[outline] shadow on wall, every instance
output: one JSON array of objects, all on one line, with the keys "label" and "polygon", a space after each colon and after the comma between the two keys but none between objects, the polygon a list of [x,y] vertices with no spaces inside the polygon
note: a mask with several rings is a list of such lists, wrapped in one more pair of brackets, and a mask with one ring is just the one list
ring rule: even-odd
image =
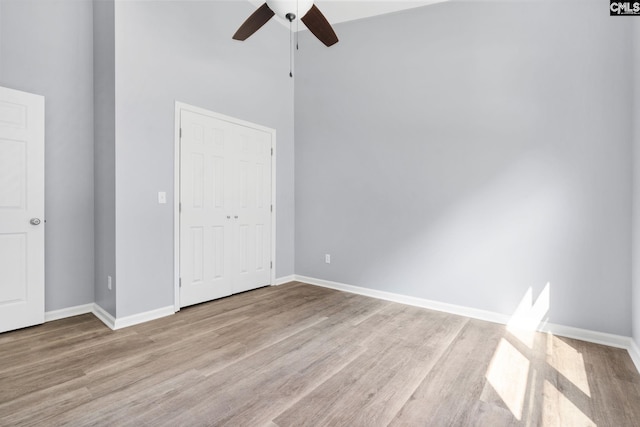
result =
[{"label": "shadow on wall", "polygon": [[[362,283],[395,282],[399,293],[414,294],[417,287],[423,293],[422,297],[474,307],[480,302],[484,304],[483,308],[502,313],[512,313],[525,290],[535,291],[540,293],[542,284],[550,280],[564,284],[572,280],[569,259],[579,264],[584,255],[571,248],[586,226],[570,214],[582,204],[579,192],[572,191],[572,186],[565,175],[541,155],[532,155],[510,164],[502,173],[472,192],[452,200],[444,206],[428,210],[410,207],[406,210],[414,217],[406,219],[407,223],[424,225],[423,229],[396,228],[400,233],[390,236],[384,254],[389,258],[376,260],[376,251],[369,254],[374,258],[372,265],[384,265],[384,269],[374,268],[362,279]],[[485,302],[491,293],[499,293],[501,297]]]}]

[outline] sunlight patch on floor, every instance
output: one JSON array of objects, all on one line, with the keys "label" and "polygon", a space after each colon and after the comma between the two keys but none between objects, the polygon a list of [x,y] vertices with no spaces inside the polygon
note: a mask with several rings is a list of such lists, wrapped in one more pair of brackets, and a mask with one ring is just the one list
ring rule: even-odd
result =
[{"label": "sunlight patch on floor", "polygon": [[[547,283],[535,300],[532,287],[528,288],[513,315],[507,325],[508,336],[503,337],[496,349],[486,374],[487,380],[513,415],[519,421],[530,421],[537,410],[542,409],[542,425],[575,426],[595,426],[594,422],[581,410],[591,396],[591,392],[583,355],[566,341],[551,334],[544,334],[536,332],[547,319],[550,306],[550,283]],[[542,359],[528,359],[537,351],[542,350]],[[542,361],[542,366],[535,365]]]},{"label": "sunlight patch on floor", "polygon": [[570,381],[574,385],[589,397],[591,396],[584,360],[582,354],[561,339],[550,334],[547,337],[547,363]]},{"label": "sunlight patch on floor", "polygon": [[543,418],[543,424],[546,426],[561,426],[565,427],[578,426],[582,427],[591,426],[598,426],[585,414],[569,399],[552,384],[545,379],[544,386],[544,401],[542,402]]},{"label": "sunlight patch on floor", "polygon": [[491,361],[486,377],[488,381],[504,402],[513,415],[519,420],[521,420],[524,401],[527,389],[530,361],[511,344],[506,339],[502,338]]}]

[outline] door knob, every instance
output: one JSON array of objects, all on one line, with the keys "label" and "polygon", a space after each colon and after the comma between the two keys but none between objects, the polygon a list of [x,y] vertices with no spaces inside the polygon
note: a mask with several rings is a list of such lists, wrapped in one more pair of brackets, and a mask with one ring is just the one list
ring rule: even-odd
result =
[{"label": "door knob", "polygon": [[35,225],[39,225],[41,222],[42,221],[38,218],[34,218],[30,219],[30,224]]}]

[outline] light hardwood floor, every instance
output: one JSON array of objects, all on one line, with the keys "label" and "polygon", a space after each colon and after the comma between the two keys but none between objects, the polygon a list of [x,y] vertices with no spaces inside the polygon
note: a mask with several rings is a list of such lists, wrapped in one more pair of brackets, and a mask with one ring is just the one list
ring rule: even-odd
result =
[{"label": "light hardwood floor", "polygon": [[173,316],[112,332],[92,315],[83,315],[0,335],[0,425],[206,426],[211,425],[250,426],[542,426],[640,426],[640,377],[626,351],[540,333],[511,333],[500,325],[298,283],[259,290],[188,308]]}]

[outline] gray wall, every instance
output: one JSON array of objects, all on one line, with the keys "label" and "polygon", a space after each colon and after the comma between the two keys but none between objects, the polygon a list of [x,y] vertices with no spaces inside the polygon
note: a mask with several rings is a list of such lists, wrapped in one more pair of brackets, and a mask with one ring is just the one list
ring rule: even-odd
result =
[{"label": "gray wall", "polygon": [[[116,236],[115,219],[115,49],[114,4],[113,0],[93,0],[94,56],[94,184],[95,232],[95,302],[115,317],[116,313],[116,289],[115,242]],[[112,276],[112,291],[107,288],[107,276]]]},{"label": "gray wall", "polygon": [[[633,157],[633,239],[633,283],[632,302],[633,324],[633,337],[637,345],[640,347],[640,83],[636,78],[634,86],[633,124],[634,128]],[[640,75],[640,23],[636,20],[633,25],[633,59],[634,61],[633,72],[634,77]]]},{"label": "gray wall", "polygon": [[[46,309],[50,311],[95,301],[112,314],[120,317],[173,304],[173,101],[175,99],[278,129],[278,190],[277,277],[295,273],[511,314],[529,286],[536,296],[547,281],[551,283],[551,322],[628,335],[640,341],[640,267],[634,255],[634,286],[631,290],[631,117],[639,117],[640,89],[636,84],[633,111],[631,58],[640,70],[640,31],[635,23],[635,57],[631,52],[631,19],[609,19],[598,2],[566,4],[447,3],[335,26],[342,41],[329,50],[303,32],[297,59],[295,208],[294,212],[293,86],[288,76],[288,31],[272,22],[243,44],[229,37],[254,8],[245,2],[133,1],[112,3],[75,0],[0,0],[0,84],[46,96]],[[106,291],[106,274],[116,278],[116,249],[118,254],[118,294]],[[640,165],[640,121],[635,120],[635,163]],[[169,204],[157,205],[156,191],[168,191]],[[636,213],[633,240],[638,254],[640,227]],[[640,189],[640,169],[636,168],[633,183]],[[333,254],[331,265],[323,264],[324,252]]]},{"label": "gray wall", "polygon": [[[277,129],[277,276],[293,274],[294,213],[293,158],[293,82],[288,76],[288,30],[272,21],[244,43],[230,39],[238,26],[256,9],[248,2],[156,1],[128,1],[115,3],[116,125],[116,250],[117,280],[117,316],[121,317],[173,304],[173,252],[174,104],[176,100]],[[168,203],[162,206],[157,203],[157,191],[167,191]]]},{"label": "gray wall", "polygon": [[93,220],[93,109],[92,2],[65,0],[0,0],[0,85],[45,96],[45,170],[46,187],[45,206],[46,219],[45,248],[45,309],[49,311],[93,302],[94,259]]},{"label": "gray wall", "polygon": [[[549,322],[629,336],[631,332],[631,99],[630,20],[610,18],[600,2],[482,2],[443,3],[400,13],[336,25],[341,42],[329,50],[304,33],[297,61],[295,134],[296,140],[296,273],[308,276],[508,314],[512,314],[530,287],[535,299],[546,283],[550,283]],[[332,264],[324,264],[324,253],[332,254]]]}]

